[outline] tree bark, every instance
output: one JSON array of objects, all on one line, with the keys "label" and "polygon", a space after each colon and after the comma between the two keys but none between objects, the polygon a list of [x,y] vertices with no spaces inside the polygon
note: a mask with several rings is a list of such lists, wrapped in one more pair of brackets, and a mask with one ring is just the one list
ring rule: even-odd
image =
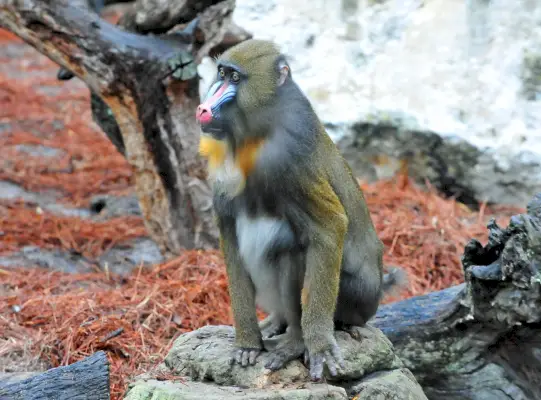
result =
[{"label": "tree bark", "polygon": [[63,400],[110,400],[109,375],[109,363],[104,351],[99,351],[82,360],[68,366],[54,368],[42,373],[20,380],[7,377],[0,378],[0,399],[21,400],[46,400],[50,399]]},{"label": "tree bark", "polygon": [[411,370],[430,399],[476,400],[501,399],[527,400],[541,399],[541,192],[529,203],[526,214],[514,216],[506,229],[500,229],[493,220],[488,224],[489,240],[485,248],[475,239],[466,246],[463,258],[466,283],[445,290],[387,305],[381,307],[373,323],[385,333],[393,343],[398,355]]},{"label": "tree bark", "polygon": [[[228,32],[238,30],[230,22],[235,0],[189,1],[179,3],[160,0],[136,2],[121,20],[123,26],[111,25],[89,9],[86,0],[58,0],[53,2],[41,0],[1,0],[0,5],[0,26],[9,30],[64,68],[67,79],[71,73],[84,81],[91,91],[91,103],[94,118],[120,152],[125,155],[133,170],[137,195],[149,234],[157,243],[165,256],[175,255],[185,248],[215,248],[218,244],[218,233],[212,214],[210,189],[206,180],[205,161],[198,156],[199,129],[195,120],[195,108],[199,102],[197,64],[216,47],[233,45],[249,36],[232,38]],[[160,36],[143,35],[154,24],[154,32],[170,32]],[[183,32],[177,24],[184,24],[194,17],[198,18]]]}]

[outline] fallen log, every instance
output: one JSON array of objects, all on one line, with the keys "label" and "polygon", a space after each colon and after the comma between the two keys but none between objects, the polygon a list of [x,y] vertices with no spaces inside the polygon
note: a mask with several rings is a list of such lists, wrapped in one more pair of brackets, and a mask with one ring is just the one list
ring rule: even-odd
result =
[{"label": "fallen log", "polygon": [[98,351],[90,356],[71,365],[54,368],[42,373],[27,377],[23,376],[21,380],[10,376],[0,377],[0,400],[48,400],[52,399],[59,400],[110,400],[109,363],[104,351]]},{"label": "fallen log", "polygon": [[489,237],[487,245],[483,246],[476,240],[472,240],[467,244],[462,259],[465,276],[465,284],[381,307],[373,323],[385,333],[393,343],[397,354],[417,378],[429,399],[462,400],[500,399],[526,400],[541,399],[541,193],[534,197],[528,205],[526,213],[512,217],[509,226],[503,230],[492,219],[488,225]]}]

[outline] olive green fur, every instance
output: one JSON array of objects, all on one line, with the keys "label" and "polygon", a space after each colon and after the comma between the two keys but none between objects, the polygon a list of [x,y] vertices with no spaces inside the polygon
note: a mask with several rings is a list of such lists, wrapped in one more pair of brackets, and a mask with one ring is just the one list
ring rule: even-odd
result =
[{"label": "olive green fur", "polygon": [[[276,99],[277,84],[280,74],[277,68],[277,63],[282,57],[278,49],[273,43],[261,40],[252,39],[241,43],[227,50],[218,60],[218,65],[234,65],[240,68],[245,75],[244,81],[238,88],[236,103],[238,107],[226,111],[225,119],[231,122],[229,127],[238,147],[246,138],[267,135],[273,124],[274,114],[262,112],[265,108],[275,105]],[[252,116],[248,120],[243,116]]]},{"label": "olive green fur", "polygon": [[276,85],[279,75],[275,67],[274,62],[280,54],[278,48],[272,43],[260,40],[250,40],[241,43],[229,49],[220,57],[220,61],[233,64],[241,67],[246,72],[247,76],[246,84],[239,88],[238,95],[238,101],[239,107],[247,113],[264,105],[274,97]]}]

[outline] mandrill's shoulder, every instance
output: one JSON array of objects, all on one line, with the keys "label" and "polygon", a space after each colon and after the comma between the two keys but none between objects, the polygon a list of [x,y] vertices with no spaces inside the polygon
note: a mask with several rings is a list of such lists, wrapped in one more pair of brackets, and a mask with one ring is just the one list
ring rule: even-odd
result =
[{"label": "mandrill's shoulder", "polygon": [[312,165],[311,159],[317,150],[318,144],[314,138],[303,133],[299,134],[292,130],[278,130],[263,141],[259,147],[254,170],[254,174],[258,176],[262,175],[266,178],[271,175],[282,181],[286,179],[294,179],[298,173],[306,174],[306,169]]}]

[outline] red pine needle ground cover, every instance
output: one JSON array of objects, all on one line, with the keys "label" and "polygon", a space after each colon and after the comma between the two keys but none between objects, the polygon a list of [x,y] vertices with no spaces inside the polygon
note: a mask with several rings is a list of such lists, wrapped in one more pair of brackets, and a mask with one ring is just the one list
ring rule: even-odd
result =
[{"label": "red pine needle ground cover", "polygon": [[3,233],[0,239],[0,254],[9,254],[15,252],[25,246],[32,245],[38,246],[43,249],[51,249],[60,248],[78,253],[89,259],[95,259],[104,252],[120,242],[147,235],[141,217],[119,217],[103,222],[97,222],[85,220],[78,218],[60,216],[49,213],[44,213],[35,207],[31,207],[21,202],[12,202],[0,201],[0,217],[2,221],[0,225]]},{"label": "red pine needle ground cover", "polygon": [[[120,399],[131,376],[150,369],[163,359],[174,339],[184,332],[209,324],[230,324],[229,300],[223,259],[218,251],[187,251],[176,258],[149,268],[136,268],[129,276],[121,277],[99,271],[87,274],[71,274],[36,268],[0,268],[0,355],[12,352],[27,352],[46,361],[50,367],[70,364],[102,349],[107,352],[111,365],[111,392],[114,399]],[[100,193],[125,194],[133,190],[132,174],[125,160],[91,120],[87,89],[75,79],[66,83],[55,81],[57,66],[4,31],[0,30],[0,180],[7,180],[39,193],[50,193],[67,206],[85,206],[93,195]],[[395,180],[362,185],[378,233],[385,245],[385,264],[405,267],[409,275],[409,287],[401,294],[403,298],[445,288],[463,281],[460,259],[464,246],[471,237],[486,242],[486,222],[494,216],[501,225],[507,224],[509,216],[523,210],[510,208],[481,208],[480,212],[472,212],[451,199],[444,199],[432,190],[422,190],[404,177]],[[29,244],[48,249],[61,248],[78,252],[93,260],[116,243],[145,235],[143,221],[136,217],[123,217],[101,222],[54,215],[22,201],[1,201],[0,206],[0,255],[10,254]],[[20,145],[41,145],[57,149],[58,153],[51,157],[37,157],[20,150]],[[5,57],[5,45],[15,46],[20,57]]]}]

